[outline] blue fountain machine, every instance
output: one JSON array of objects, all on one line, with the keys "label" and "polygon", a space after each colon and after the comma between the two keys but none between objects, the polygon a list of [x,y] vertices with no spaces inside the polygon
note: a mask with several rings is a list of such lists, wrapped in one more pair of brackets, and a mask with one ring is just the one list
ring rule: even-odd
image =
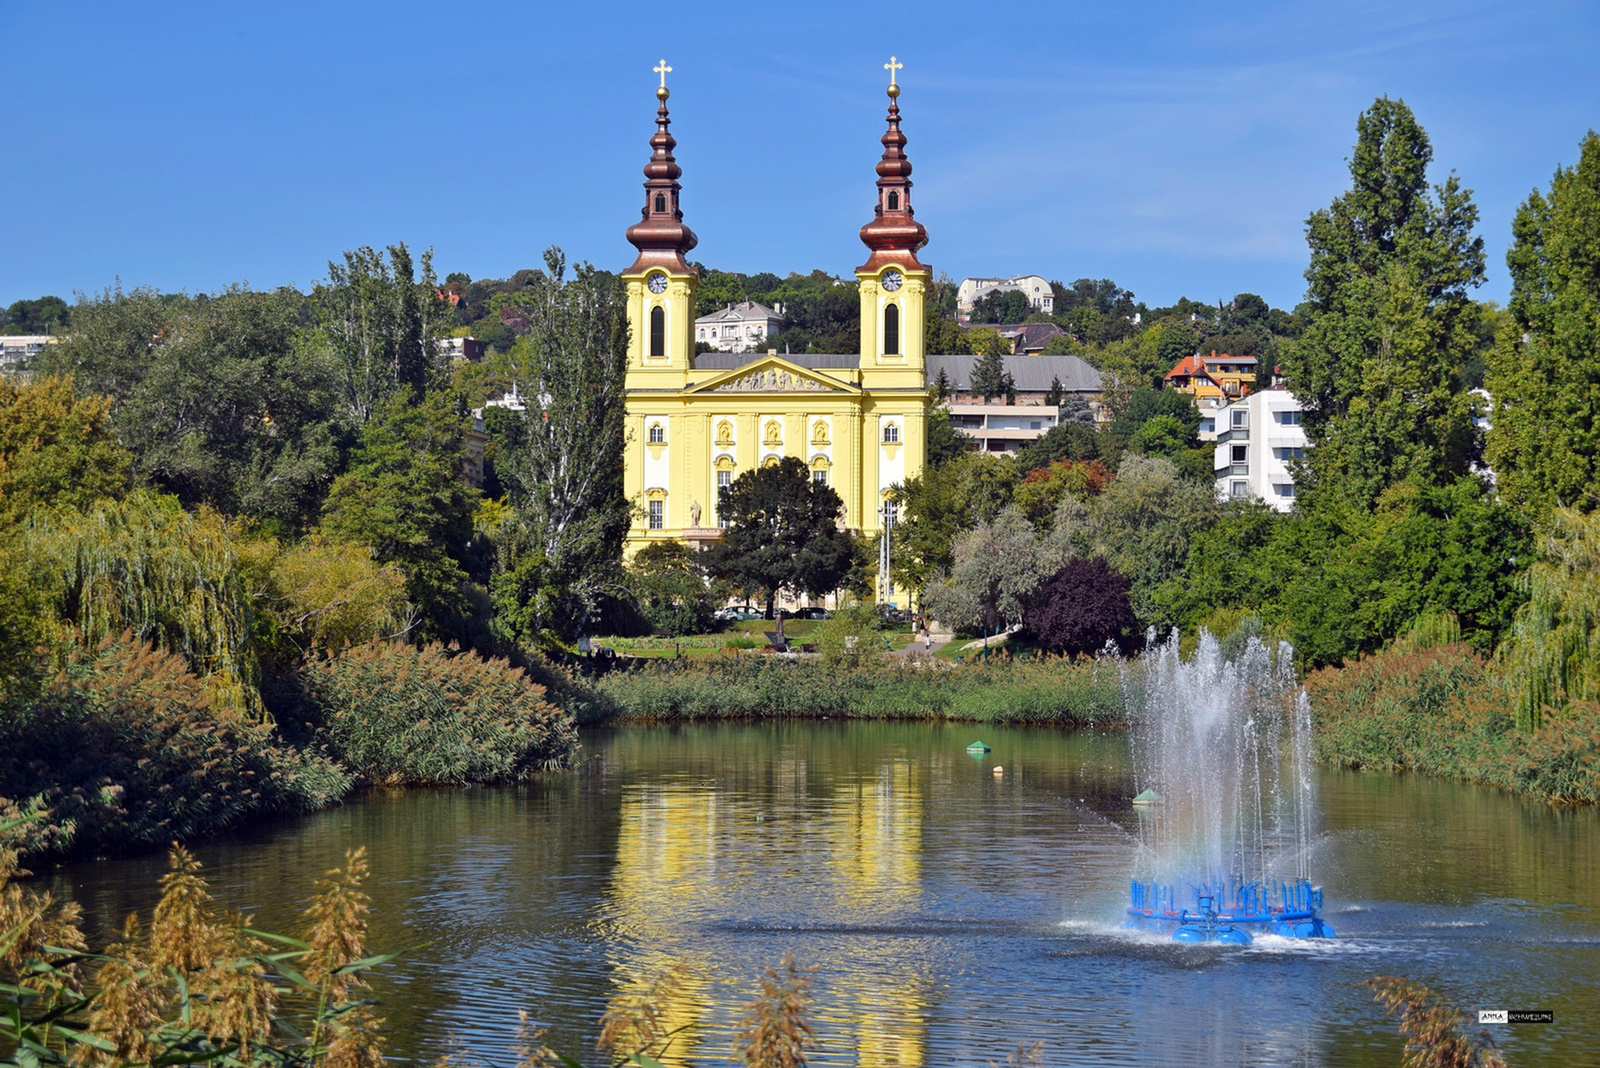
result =
[{"label": "blue fountain machine", "polygon": [[1131,879],[1127,927],[1135,929],[1172,929],[1172,941],[1183,943],[1251,944],[1254,932],[1298,939],[1332,939],[1335,931],[1318,915],[1323,903],[1322,889],[1304,878],[1293,881],[1250,881],[1221,878],[1190,885],[1182,897],[1174,884]]}]

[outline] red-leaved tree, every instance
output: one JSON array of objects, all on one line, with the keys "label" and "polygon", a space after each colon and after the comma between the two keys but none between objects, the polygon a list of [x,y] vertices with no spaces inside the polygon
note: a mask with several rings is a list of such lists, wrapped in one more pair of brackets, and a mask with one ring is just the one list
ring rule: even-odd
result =
[{"label": "red-leaved tree", "polygon": [[1097,652],[1110,640],[1125,648],[1134,640],[1136,623],[1129,595],[1130,582],[1101,558],[1072,560],[1036,589],[1024,618],[1025,625],[1046,649],[1070,655]]}]

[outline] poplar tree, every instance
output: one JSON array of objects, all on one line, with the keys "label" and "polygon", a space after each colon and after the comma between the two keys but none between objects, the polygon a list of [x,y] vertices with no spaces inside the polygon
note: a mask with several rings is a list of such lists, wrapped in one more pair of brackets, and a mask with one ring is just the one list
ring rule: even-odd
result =
[{"label": "poplar tree", "polygon": [[498,537],[499,557],[493,588],[497,628],[502,639],[530,643],[580,634],[602,598],[627,592],[619,561],[632,510],[623,490],[627,329],[624,288],[616,277],[582,263],[568,280],[563,252],[554,246],[545,252],[546,272],[529,283],[530,357],[524,371],[523,391],[532,403],[523,418],[510,420],[495,465],[515,512]]},{"label": "poplar tree", "polygon": [[1513,223],[1514,243],[1507,256],[1513,283],[1510,304],[1513,327],[1502,332],[1491,358],[1486,383],[1494,402],[1487,457],[1503,497],[1545,511],[1561,505],[1587,512],[1596,506],[1595,487],[1600,476],[1600,138],[1591,130],[1581,143],[1579,163],[1570,169],[1557,169],[1547,195],[1535,190],[1520,208]]},{"label": "poplar tree", "polygon": [[1478,211],[1454,174],[1434,187],[1426,179],[1433,148],[1405,102],[1380,97],[1358,120],[1358,140],[1349,162],[1352,188],[1308,219],[1307,324],[1301,336],[1287,346],[1280,362],[1290,387],[1304,404],[1305,430],[1312,444],[1301,494],[1302,506],[1337,500],[1367,508],[1385,487],[1410,475],[1441,485],[1468,471],[1477,448],[1471,399],[1457,373],[1474,348],[1474,305],[1468,294],[1484,280],[1483,240],[1472,233]]}]

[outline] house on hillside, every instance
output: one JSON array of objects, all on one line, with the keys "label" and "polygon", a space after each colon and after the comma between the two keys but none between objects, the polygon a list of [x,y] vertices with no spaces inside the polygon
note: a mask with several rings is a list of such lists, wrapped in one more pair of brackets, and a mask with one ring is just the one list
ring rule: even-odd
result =
[{"label": "house on hillside", "polygon": [[999,454],[1011,453],[1057,426],[1059,409],[1045,403],[1055,381],[1059,381],[1064,394],[1083,396],[1099,419],[1102,384],[1099,372],[1075,355],[1032,356],[1016,355],[1003,358],[1005,369],[1015,382],[1016,396],[1012,403],[1002,396],[988,399],[970,393],[971,373],[981,357],[966,355],[927,355],[927,377],[930,385],[942,379],[949,390],[948,408],[953,426],[974,440],[975,450]]},{"label": "house on hillside", "polygon": [[771,308],[752,301],[744,301],[695,319],[695,342],[708,344],[713,350],[729,352],[759,352],[765,350],[767,338],[781,332],[783,320],[783,306],[781,302]]},{"label": "house on hillside", "polygon": [[1199,405],[1208,400],[1221,405],[1243,397],[1256,387],[1257,358],[1250,356],[1235,356],[1213,352],[1208,357],[1196,354],[1185,357],[1163,377],[1169,387],[1190,393]]},{"label": "house on hillside", "polygon": [[1053,289],[1047,280],[1037,275],[1021,275],[1008,278],[966,278],[958,285],[957,302],[958,314],[969,314],[977,301],[994,292],[1020,291],[1026,296],[1031,307],[1050,315],[1053,311]]},{"label": "house on hillside", "polygon": [[1025,323],[1014,325],[1006,325],[995,327],[1000,336],[1011,342],[1013,355],[1041,355],[1054,338],[1065,336],[1066,332],[1054,323]]}]

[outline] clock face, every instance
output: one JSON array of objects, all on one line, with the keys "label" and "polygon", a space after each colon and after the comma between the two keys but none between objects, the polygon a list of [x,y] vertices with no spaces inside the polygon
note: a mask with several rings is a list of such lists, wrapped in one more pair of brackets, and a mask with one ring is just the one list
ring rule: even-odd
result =
[{"label": "clock face", "polygon": [[650,276],[647,283],[651,292],[658,294],[663,293],[666,289],[668,284],[668,280],[665,274],[656,273]]},{"label": "clock face", "polygon": [[902,276],[898,271],[890,270],[883,275],[882,282],[883,288],[888,291],[895,291],[899,289],[902,283]]}]

